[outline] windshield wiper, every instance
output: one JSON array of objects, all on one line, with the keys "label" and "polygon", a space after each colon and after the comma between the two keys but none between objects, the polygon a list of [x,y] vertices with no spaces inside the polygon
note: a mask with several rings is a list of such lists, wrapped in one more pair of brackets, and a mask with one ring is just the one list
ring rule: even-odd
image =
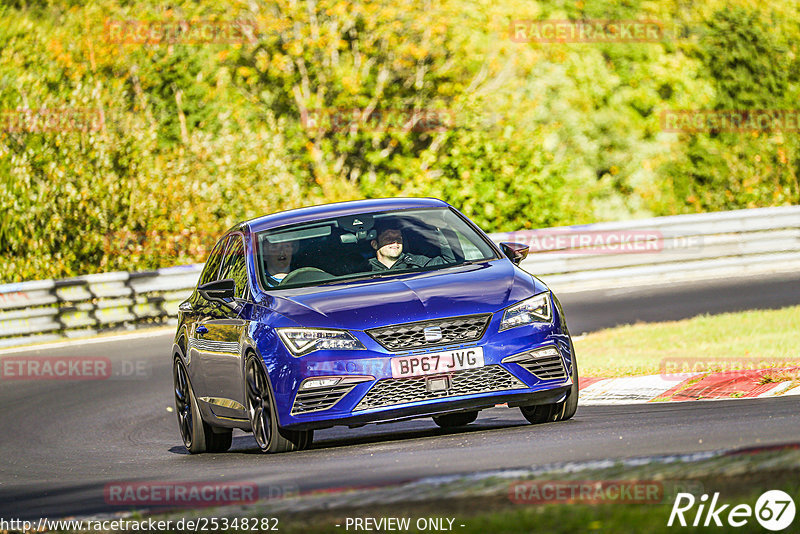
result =
[{"label": "windshield wiper", "polygon": [[347,277],[341,277],[320,283],[321,286],[347,282],[367,280],[397,275],[416,273],[425,273],[448,268],[487,262],[493,258],[482,258],[484,259],[469,260],[459,263],[445,264],[441,264],[425,268],[405,269],[389,269],[368,273],[360,274],[356,276]]},{"label": "windshield wiper", "polygon": [[387,273],[379,272],[375,272],[373,273],[363,274],[356,276],[349,276],[341,277],[318,284],[319,285],[330,285],[340,283],[378,278],[383,276]]},{"label": "windshield wiper", "polygon": [[492,260],[492,258],[483,258],[485,259],[466,260],[460,263],[454,264],[451,266],[457,266],[470,265],[487,262]]}]

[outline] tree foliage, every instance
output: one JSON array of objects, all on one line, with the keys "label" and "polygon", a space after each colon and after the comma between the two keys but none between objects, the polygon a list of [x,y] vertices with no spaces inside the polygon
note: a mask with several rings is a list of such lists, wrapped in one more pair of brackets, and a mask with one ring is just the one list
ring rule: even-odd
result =
[{"label": "tree foliage", "polygon": [[[655,215],[799,203],[797,132],[668,133],[662,130],[659,118],[664,109],[794,109],[798,100],[800,16],[798,5],[714,0],[696,5],[677,0],[639,1],[422,0],[290,0],[172,3],[169,8],[141,0],[83,2],[53,1],[6,2],[0,12],[0,281],[15,281],[121,269],[136,270],[203,261],[218,234],[239,220],[293,207],[347,199],[400,196],[436,196],[454,204],[490,232]],[[658,43],[517,43],[508,38],[511,21],[518,20],[658,20],[669,30]],[[134,20],[152,27],[209,24],[237,30],[235,42],[111,38],[110,23]],[[17,124],[21,116],[43,112],[53,115],[85,114],[82,127]]]}]

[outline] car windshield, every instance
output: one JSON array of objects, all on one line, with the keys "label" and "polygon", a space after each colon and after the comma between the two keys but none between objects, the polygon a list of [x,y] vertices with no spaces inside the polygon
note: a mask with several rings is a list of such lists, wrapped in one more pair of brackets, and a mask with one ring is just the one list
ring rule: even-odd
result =
[{"label": "car windshield", "polygon": [[280,289],[332,284],[349,280],[379,278],[410,272],[434,270],[498,257],[489,243],[454,211],[448,208],[434,208],[357,214],[320,220],[264,231],[257,234],[257,258],[262,286],[268,289]]}]

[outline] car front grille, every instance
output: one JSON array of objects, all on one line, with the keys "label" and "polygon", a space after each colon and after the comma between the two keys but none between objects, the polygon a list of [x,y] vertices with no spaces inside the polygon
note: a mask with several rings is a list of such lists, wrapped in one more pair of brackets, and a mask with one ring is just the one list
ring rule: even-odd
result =
[{"label": "car front grille", "polygon": [[347,383],[331,386],[298,391],[291,412],[294,415],[325,410],[329,409],[333,406],[355,387],[356,383]]},{"label": "car front grille", "polygon": [[[481,314],[407,323],[371,329],[366,331],[371,337],[389,351],[405,351],[455,343],[465,343],[479,340],[483,336],[492,314]],[[441,337],[426,335],[425,330],[433,328],[436,334],[440,333]]]},{"label": "car front grille", "polygon": [[379,380],[369,391],[359,403],[353,411],[358,411],[447,397],[454,397],[464,395],[519,389],[528,387],[500,365],[491,365],[480,368],[461,370],[450,373],[450,388],[445,391],[427,391],[426,384],[426,377],[420,377]]},{"label": "car front grille", "polygon": [[543,356],[536,356],[529,354],[527,359],[524,355],[515,357],[514,362],[520,365],[541,380],[567,380],[567,373],[562,358],[559,354]]}]

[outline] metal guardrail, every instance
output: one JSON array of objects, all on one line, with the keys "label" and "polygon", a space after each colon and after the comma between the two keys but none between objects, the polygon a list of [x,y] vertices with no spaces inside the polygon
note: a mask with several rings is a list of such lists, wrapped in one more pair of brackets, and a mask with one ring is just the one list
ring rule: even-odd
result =
[{"label": "metal guardrail", "polygon": [[531,253],[520,266],[541,278],[557,291],[566,291],[741,275],[800,270],[800,205],[701,214],[681,215],[647,219],[496,234],[492,234],[492,240],[521,242],[531,247]]},{"label": "metal guardrail", "polygon": [[90,275],[67,279],[34,281],[0,285],[0,346],[12,346],[34,341],[43,341],[78,335],[87,335],[121,325],[139,327],[161,323],[177,316],[177,307],[188,295],[197,283],[203,264],[196,264],[135,273],[117,272]]},{"label": "metal guardrail", "polygon": [[[522,267],[538,276],[556,290],[574,290],[730,275],[783,270],[800,270],[800,205],[658,218],[514,232],[491,235],[493,241],[523,242],[532,248]],[[131,328],[163,323],[177,317],[177,307],[195,286],[203,265],[197,264],[136,273],[114,272],[60,280],[34,281],[0,285],[0,347],[61,338],[89,335],[102,330],[122,326]]]}]

